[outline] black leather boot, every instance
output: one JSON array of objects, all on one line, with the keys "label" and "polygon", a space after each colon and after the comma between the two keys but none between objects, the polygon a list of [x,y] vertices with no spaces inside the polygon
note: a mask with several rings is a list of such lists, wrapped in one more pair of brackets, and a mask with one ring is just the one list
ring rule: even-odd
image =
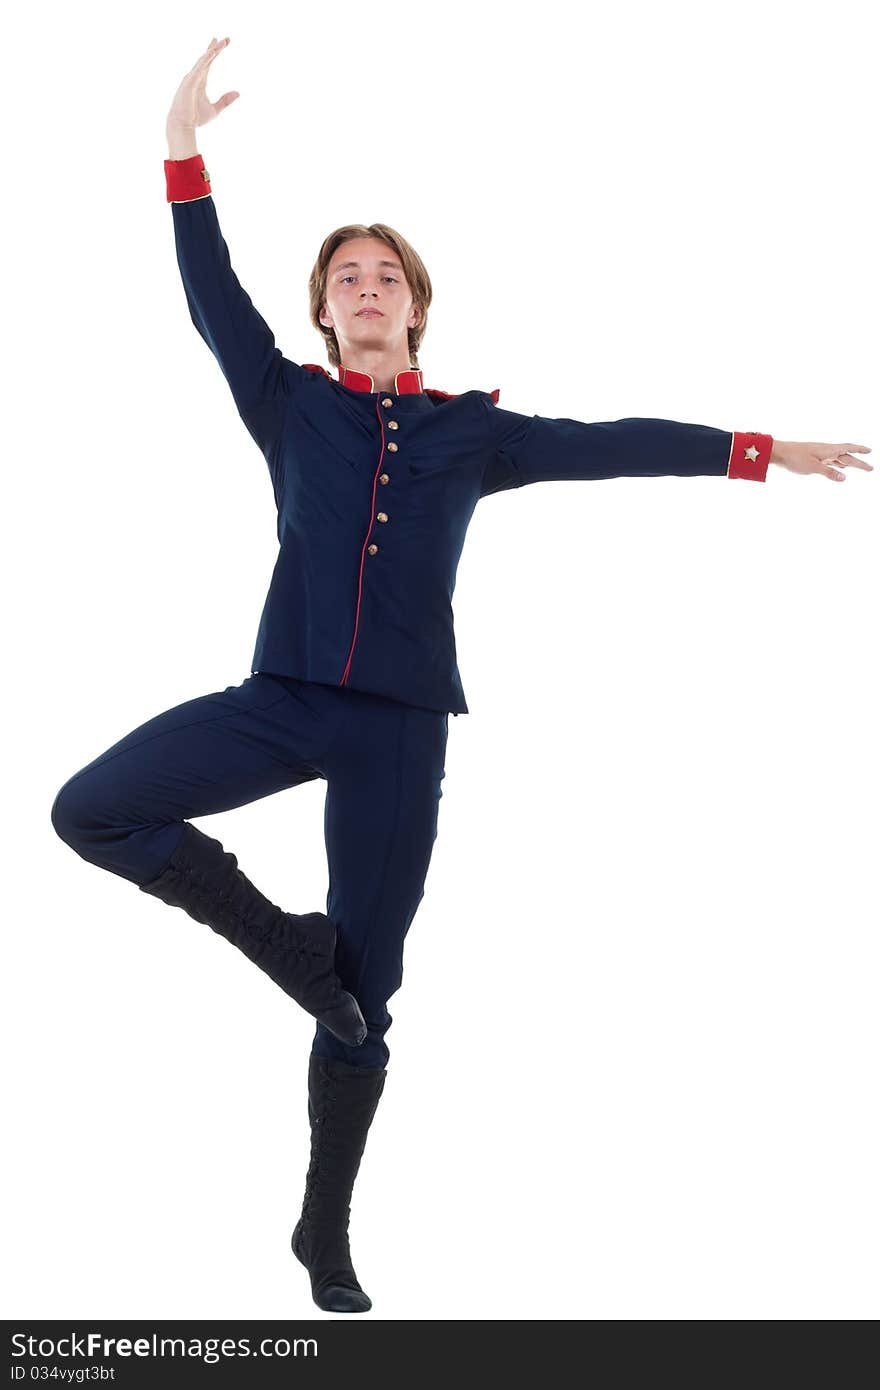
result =
[{"label": "black leather boot", "polygon": [[314,1302],[325,1311],[360,1312],[371,1308],[371,1300],[361,1287],[351,1263],[348,1232],[352,1191],[366,1143],[368,1131],[384,1088],[386,1067],[361,1068],[312,1054],[309,1061],[308,1107],[311,1130],[311,1153],[302,1213],[290,1239],[293,1252],[309,1272]]},{"label": "black leather boot", "polygon": [[355,998],[343,988],[334,968],[336,929],[325,914],[318,912],[302,915],[286,913],[266,899],[237,867],[236,855],[224,851],[222,844],[185,821],[181,842],[165,869],[154,880],[137,886],[143,891],[184,910],[198,922],[206,924],[238,948],[314,1018],[347,1045],[357,1046],[365,1040],[367,1027]]}]

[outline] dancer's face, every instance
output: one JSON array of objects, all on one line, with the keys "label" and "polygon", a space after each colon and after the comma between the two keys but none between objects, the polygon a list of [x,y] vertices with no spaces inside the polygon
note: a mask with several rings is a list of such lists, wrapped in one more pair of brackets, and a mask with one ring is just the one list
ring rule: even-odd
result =
[{"label": "dancer's face", "polygon": [[[401,348],[408,355],[408,328],[417,324],[419,310],[413,307],[412,295],[399,258],[393,248],[379,238],[363,237],[348,240],[336,249],[328,268],[324,305],[320,317],[321,324],[334,328],[343,360],[350,349],[393,350]],[[379,310],[380,316],[359,313],[366,308]]]}]

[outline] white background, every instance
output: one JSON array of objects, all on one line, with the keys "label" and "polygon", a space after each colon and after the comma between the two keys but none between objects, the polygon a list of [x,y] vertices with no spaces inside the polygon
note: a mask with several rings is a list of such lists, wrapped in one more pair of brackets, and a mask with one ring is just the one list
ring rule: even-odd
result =
[{"label": "white background", "polygon": [[[330,8],[267,5],[37,6],[6,30],[5,692],[5,1317],[321,1318],[287,1242],[301,1202],[308,1150],[305,1084],[313,1021],[213,932],[80,859],[53,832],[48,813],[60,784],[132,728],[174,704],[246,679],[276,545],[269,473],[184,305],[164,184],[165,116],[176,86],[214,35],[232,40],[213,66],[208,95],[242,94],[199,138],[235,270],[291,359],[326,361],[307,314],[307,277],[324,235],[345,221],[387,221],[408,237],[427,263],[436,290],[420,360],[428,387],[499,389],[506,409],[591,420],[654,416],[813,441],[877,444],[876,67],[862,4],[697,4],[364,6],[341,1]],[[663,478],[540,484],[483,499],[471,524],[454,597],[459,661],[471,714],[452,719],[438,837],[392,1010],[390,1073],[354,1195],[353,1262],[380,1319],[864,1319],[878,1316],[877,547],[880,477],[851,468],[844,484],[770,468],[767,482]],[[204,821],[267,894],[294,911],[323,909],[327,886],[320,781]]]}]

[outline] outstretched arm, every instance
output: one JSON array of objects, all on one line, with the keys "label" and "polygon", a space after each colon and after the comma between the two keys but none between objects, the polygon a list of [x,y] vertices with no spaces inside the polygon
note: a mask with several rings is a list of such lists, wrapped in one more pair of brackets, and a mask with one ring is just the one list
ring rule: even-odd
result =
[{"label": "outstretched arm", "polygon": [[213,104],[204,93],[210,63],[230,40],[213,41],[181,83],[167,118],[166,129],[170,157],[164,161],[167,202],[171,204],[177,259],[191,319],[218,362],[229,385],[240,415],[264,453],[273,443],[283,398],[291,393],[304,369],[283,357],[268,326],[241,285],[231,265],[228,249],[220,229],[209,177],[202,155],[197,151],[195,131],[236,99],[238,92],[228,92]]},{"label": "outstretched arm", "polygon": [[274,335],[240,283],[231,265],[227,245],[222,235],[203,157],[199,154],[183,160],[164,160],[167,196],[172,209],[177,260],[192,321],[219,363],[242,415],[259,402],[288,393],[290,383],[282,354],[275,344]]},{"label": "outstretched arm", "polygon": [[772,436],[756,432],[728,431],[709,426],[652,418],[626,418],[614,421],[588,423],[573,419],[523,415],[497,407],[485,396],[490,432],[489,452],[481,495],[539,481],[606,479],[621,476],[715,475],[764,481],[773,446]]},{"label": "outstretched arm", "polygon": [[730,431],[704,425],[652,418],[630,417],[614,421],[588,423],[573,419],[525,415],[499,408],[490,396],[482,397],[489,424],[487,456],[480,496],[535,482],[557,480],[594,480],[625,476],[719,476],[765,482],[769,463],[777,463],[799,473],[817,472],[833,478],[844,477],[835,470],[848,464],[871,470],[870,464],[849,457],[846,451],[870,452],[867,446],[781,442],[762,432]]}]

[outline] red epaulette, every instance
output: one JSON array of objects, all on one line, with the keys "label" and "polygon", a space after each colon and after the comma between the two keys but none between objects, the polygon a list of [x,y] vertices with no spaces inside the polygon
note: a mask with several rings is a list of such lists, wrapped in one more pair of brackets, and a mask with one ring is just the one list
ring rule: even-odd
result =
[{"label": "red epaulette", "polygon": [[[432,388],[425,388],[425,393],[438,400],[447,400],[457,398],[457,393],[448,393],[438,389]],[[500,392],[500,388],[496,388],[489,393],[495,404],[498,404]]]},{"label": "red epaulette", "polygon": [[329,370],[318,364],[302,363],[302,367],[307,370],[322,372],[329,378],[332,379]]}]

